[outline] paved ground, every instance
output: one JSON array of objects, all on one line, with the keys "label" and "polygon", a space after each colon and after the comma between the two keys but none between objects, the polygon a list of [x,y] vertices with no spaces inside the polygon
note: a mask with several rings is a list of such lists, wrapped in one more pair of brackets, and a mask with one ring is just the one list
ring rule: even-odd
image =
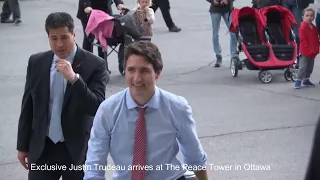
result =
[{"label": "paved ground", "polygon": [[[209,167],[210,179],[265,180],[285,179],[296,180],[301,180],[304,175],[310,149],[314,126],[319,114],[319,87],[312,89],[292,90],[293,84],[284,80],[282,71],[274,72],[275,78],[273,84],[261,84],[257,77],[258,72],[245,70],[241,71],[239,78],[232,78],[228,68],[229,38],[223,22],[220,35],[226,61],[223,68],[217,69],[212,67],[213,56],[211,38],[211,25],[208,10],[209,4],[205,1],[183,0],[185,1],[172,1],[172,14],[177,25],[183,29],[179,34],[168,33],[159,11],[156,15],[157,21],[154,40],[160,47],[164,60],[164,70],[162,78],[159,82],[159,86],[163,88],[186,97],[192,106],[197,124],[198,133],[209,158],[209,163],[216,165],[215,168],[225,165],[232,166],[230,170],[215,169]],[[64,0],[56,1],[50,0],[34,1],[21,1],[23,24],[18,27],[0,24],[0,115],[0,177],[7,180],[25,180],[27,173],[17,162],[15,146],[16,142],[16,133],[22,93],[25,80],[26,66],[30,54],[48,49],[48,43],[44,29],[44,21],[49,12],[56,11],[66,11],[75,16],[77,5],[76,0]],[[117,71],[117,61],[114,54],[110,59],[110,67],[113,71],[107,92],[108,96],[123,88],[124,81]],[[317,82],[320,78],[320,64],[317,59],[313,76]],[[80,22],[76,20],[77,41],[81,44],[82,36]],[[270,166],[270,170],[255,170],[244,164],[252,164],[260,166]],[[235,6],[249,5],[249,0],[243,0]],[[132,5],[135,0],[130,0],[127,4]],[[237,164],[241,169],[234,169]]]}]

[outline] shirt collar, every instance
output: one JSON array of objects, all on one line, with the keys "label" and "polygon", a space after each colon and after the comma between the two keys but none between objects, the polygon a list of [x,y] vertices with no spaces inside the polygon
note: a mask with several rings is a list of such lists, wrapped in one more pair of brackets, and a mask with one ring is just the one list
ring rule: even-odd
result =
[{"label": "shirt collar", "polygon": [[[70,62],[72,62],[76,54],[77,50],[77,46],[78,45],[74,44],[74,47],[72,52],[71,53],[66,59],[67,60]],[[59,59],[58,55],[57,57],[55,53],[54,55],[54,59],[55,61]]]},{"label": "shirt collar", "polygon": [[[159,108],[160,95],[160,91],[158,87],[156,85],[155,90],[155,92],[151,99],[142,107],[145,107],[157,109]],[[126,96],[126,103],[127,107],[129,110],[132,109],[139,107],[133,99],[130,93],[129,87],[128,89],[127,87]]]}]

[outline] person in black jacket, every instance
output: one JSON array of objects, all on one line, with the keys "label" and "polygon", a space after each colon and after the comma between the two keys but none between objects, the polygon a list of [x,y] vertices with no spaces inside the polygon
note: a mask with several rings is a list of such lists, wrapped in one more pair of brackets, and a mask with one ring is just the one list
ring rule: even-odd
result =
[{"label": "person in black jacket", "polygon": [[[213,50],[215,54],[217,59],[215,65],[213,66],[217,67],[221,67],[222,63],[222,51],[220,43],[219,35],[220,25],[221,19],[223,19],[228,29],[229,29],[231,22],[232,16],[230,13],[232,13],[234,0],[205,0],[211,4],[209,9],[210,17],[211,15],[212,27],[212,36]],[[230,53],[231,59],[238,59],[237,44],[237,39],[235,34],[231,32],[229,32],[230,36]]]},{"label": "person in black jacket", "polygon": [[313,145],[311,151],[311,153],[307,170],[304,180],[319,180],[320,178],[320,116],[316,125],[315,132],[313,140]]},{"label": "person in black jacket", "polygon": [[257,9],[263,8],[269,6],[278,5],[282,6],[280,5],[283,5],[283,0],[252,0],[253,8],[259,8]]},{"label": "person in black jacket", "polygon": [[[21,14],[19,2],[18,0],[5,0],[3,4],[1,16],[1,18],[0,22],[3,23],[13,23],[17,25],[21,23]],[[12,13],[12,15],[13,19],[11,21],[10,17]]]},{"label": "person in black jacket", "polygon": [[74,21],[71,15],[65,12],[55,12],[48,15],[45,22],[45,28],[50,44],[50,50],[42,52],[38,52],[30,56],[26,72],[26,80],[22,100],[18,126],[17,143],[18,159],[22,166],[28,171],[28,176],[24,179],[33,180],[59,180],[61,176],[65,180],[83,180],[83,169],[79,169],[85,162],[86,158],[87,146],[94,117],[96,113],[97,109],[105,98],[106,85],[109,78],[107,71],[107,65],[105,61],[89,52],[81,49],[75,42],[75,30]]},{"label": "person in black jacket", "polygon": [[155,13],[159,7],[162,13],[163,18],[170,32],[180,32],[181,30],[181,28],[178,28],[174,23],[171,16],[170,11],[170,4],[169,0],[152,0],[153,3],[151,7],[154,11]]},{"label": "person in black jacket", "polygon": [[[111,5],[113,4],[113,1],[116,5],[118,10],[125,8],[124,4],[122,0],[79,0],[78,8],[77,17],[81,22],[83,27],[84,35],[83,43],[82,48],[88,51],[93,52],[93,47],[92,45],[93,37],[89,36],[88,38],[86,34],[85,33],[85,29],[87,25],[88,21],[88,14],[90,14],[93,8],[94,9],[103,11],[108,14],[111,15],[113,14]],[[98,53],[101,58],[105,58],[103,53],[102,48],[98,48]]]}]

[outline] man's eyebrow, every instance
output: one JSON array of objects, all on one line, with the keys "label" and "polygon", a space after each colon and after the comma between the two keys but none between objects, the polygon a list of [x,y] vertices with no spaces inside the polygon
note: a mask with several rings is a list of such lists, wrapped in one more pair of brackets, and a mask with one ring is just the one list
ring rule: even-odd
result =
[{"label": "man's eyebrow", "polygon": [[127,68],[129,68],[134,69],[132,68],[136,69],[140,69],[149,70],[152,68],[146,67],[139,67],[131,66],[127,66]]}]

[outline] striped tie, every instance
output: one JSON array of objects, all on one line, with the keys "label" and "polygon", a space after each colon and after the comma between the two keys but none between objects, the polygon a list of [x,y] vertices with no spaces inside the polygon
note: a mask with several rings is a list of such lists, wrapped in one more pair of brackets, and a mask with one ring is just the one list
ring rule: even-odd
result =
[{"label": "striped tie", "polygon": [[146,124],[144,116],[145,108],[143,108],[139,107],[138,114],[138,119],[136,124],[135,137],[134,143],[133,160],[132,165],[134,168],[132,172],[131,180],[145,180],[146,178],[146,173],[145,169],[146,163],[146,147],[147,143],[146,130]]}]

